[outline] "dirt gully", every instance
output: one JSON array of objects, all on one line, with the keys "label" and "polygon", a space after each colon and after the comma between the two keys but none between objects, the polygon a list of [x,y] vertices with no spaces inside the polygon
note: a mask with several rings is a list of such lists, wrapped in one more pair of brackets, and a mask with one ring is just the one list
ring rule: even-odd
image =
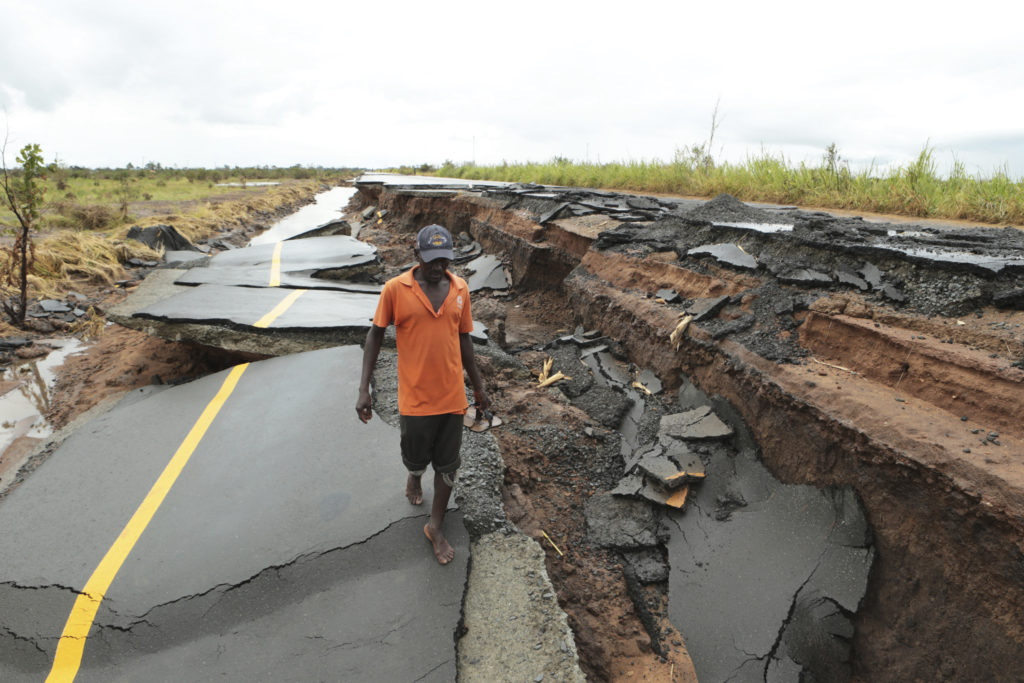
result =
[{"label": "dirt gully", "polygon": [[[753,520],[768,496],[725,486],[705,502],[724,456],[732,472],[760,466],[786,485],[811,485],[828,499],[821,507],[852,531],[837,545],[858,552],[859,565],[870,568],[863,594],[806,596],[824,559],[783,599],[789,610],[772,637],[727,668],[746,680],[778,675],[795,680],[801,671],[864,680],[1019,680],[1024,652],[1024,429],[1018,415],[1024,392],[1024,239],[1016,230],[897,225],[782,207],[753,207],[725,195],[706,202],[523,185],[477,188],[360,182],[351,209],[363,222],[360,238],[375,242],[391,266],[411,262],[411,235],[426,223],[439,222],[506,263],[512,284],[507,293],[475,296],[473,313],[512,362],[483,353],[499,410],[509,423],[496,432],[507,469],[505,496],[509,517],[548,549],[548,568],[576,635],[584,668],[595,679],[690,677],[687,647],[702,678],[727,656],[702,640],[699,622],[682,623],[696,606],[672,605],[702,580],[666,536],[686,531],[670,511],[648,549],[669,568],[639,581],[632,553],[599,544],[585,514],[592,499],[617,487],[649,439],[659,439],[657,420],[690,407],[694,392],[705,397],[732,431],[732,440],[695,448],[709,476],[694,498],[693,518]],[[642,396],[648,417],[629,427],[628,385],[611,386],[589,409],[558,386],[539,390],[536,376],[547,358],[558,357],[559,337],[574,337],[578,356],[597,337],[628,381],[645,371],[662,385],[659,394]],[[792,635],[800,623],[827,630],[831,661],[805,651]],[[748,590],[775,566],[767,562],[735,580]],[[593,370],[563,357],[559,370],[573,378]],[[738,534],[731,541],[758,557],[757,537]],[[735,571],[722,562],[703,575]]]}]

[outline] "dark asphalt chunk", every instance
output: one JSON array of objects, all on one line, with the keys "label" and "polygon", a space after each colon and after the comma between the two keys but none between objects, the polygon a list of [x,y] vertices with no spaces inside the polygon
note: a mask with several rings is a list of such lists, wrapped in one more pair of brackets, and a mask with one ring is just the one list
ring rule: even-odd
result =
[{"label": "dark asphalt chunk", "polygon": [[879,268],[870,262],[865,262],[861,269],[858,272],[865,277],[864,278],[872,288],[878,289],[881,286],[883,274]]},{"label": "dark asphalt chunk", "polygon": [[711,200],[691,209],[685,214],[687,218],[717,223],[728,223],[771,224],[779,222],[777,214],[748,205],[732,196],[724,193],[717,196]]},{"label": "dark asphalt chunk", "polygon": [[659,541],[658,523],[652,507],[648,503],[618,496],[608,493],[593,495],[586,503],[585,510],[590,541],[596,546],[624,549],[637,549],[656,546]]},{"label": "dark asphalt chunk", "polygon": [[714,243],[688,249],[687,255],[694,256],[708,255],[725,264],[744,269],[755,269],[759,266],[757,259],[734,243]]},{"label": "dark asphalt chunk", "polygon": [[729,296],[718,296],[720,297],[698,299],[685,308],[688,313],[693,316],[693,322],[699,322],[716,316],[729,301]]},{"label": "dark asphalt chunk", "polygon": [[659,433],[659,437],[673,437],[686,440],[698,440],[719,439],[731,436],[733,432],[732,428],[721,420],[709,406],[702,406],[686,412],[662,417]]},{"label": "dark asphalt chunk", "polygon": [[862,291],[867,291],[869,288],[867,281],[845,270],[837,270],[834,274],[838,282],[856,287]]},{"label": "dark asphalt chunk", "polygon": [[142,228],[138,226],[132,226],[127,233],[127,238],[137,240],[154,249],[160,249],[182,251],[195,251],[196,247],[173,226],[161,224]]},{"label": "dark asphalt chunk", "polygon": [[800,268],[796,269],[788,270],[779,273],[778,278],[781,282],[805,285],[828,285],[832,283],[831,277],[827,274],[813,269],[805,268]]}]

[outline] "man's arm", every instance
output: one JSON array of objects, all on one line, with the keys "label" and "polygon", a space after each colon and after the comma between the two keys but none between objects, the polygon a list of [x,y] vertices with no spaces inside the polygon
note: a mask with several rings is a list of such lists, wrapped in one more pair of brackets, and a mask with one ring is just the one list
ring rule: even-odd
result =
[{"label": "man's arm", "polygon": [[459,337],[460,353],[463,367],[468,374],[473,388],[475,402],[481,410],[485,410],[489,409],[490,401],[483,384],[480,373],[475,361],[475,355],[473,347],[473,343],[468,333],[460,333]]},{"label": "man's arm", "polygon": [[362,368],[356,410],[360,420],[364,423],[368,422],[372,417],[372,404],[369,387],[371,378],[378,358],[385,334],[385,328],[375,325],[371,325],[365,341]]}]

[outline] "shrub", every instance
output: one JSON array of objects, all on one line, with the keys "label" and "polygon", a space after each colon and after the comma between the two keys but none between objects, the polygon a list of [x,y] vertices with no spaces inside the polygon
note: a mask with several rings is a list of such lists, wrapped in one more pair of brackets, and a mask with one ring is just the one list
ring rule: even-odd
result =
[{"label": "shrub", "polygon": [[114,212],[109,206],[101,205],[85,205],[70,201],[57,203],[55,208],[62,218],[60,223],[67,227],[75,229],[95,231],[105,229],[111,226],[115,218]]}]

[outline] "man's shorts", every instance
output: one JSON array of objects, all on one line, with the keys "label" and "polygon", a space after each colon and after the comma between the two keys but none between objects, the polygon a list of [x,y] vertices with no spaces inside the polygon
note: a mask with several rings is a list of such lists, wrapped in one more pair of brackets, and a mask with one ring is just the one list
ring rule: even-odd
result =
[{"label": "man's shorts", "polygon": [[460,455],[463,427],[463,414],[443,414],[427,416],[412,416],[400,415],[401,449],[403,462],[410,472],[422,472],[431,464],[435,472],[445,474],[455,473],[461,463]]}]

